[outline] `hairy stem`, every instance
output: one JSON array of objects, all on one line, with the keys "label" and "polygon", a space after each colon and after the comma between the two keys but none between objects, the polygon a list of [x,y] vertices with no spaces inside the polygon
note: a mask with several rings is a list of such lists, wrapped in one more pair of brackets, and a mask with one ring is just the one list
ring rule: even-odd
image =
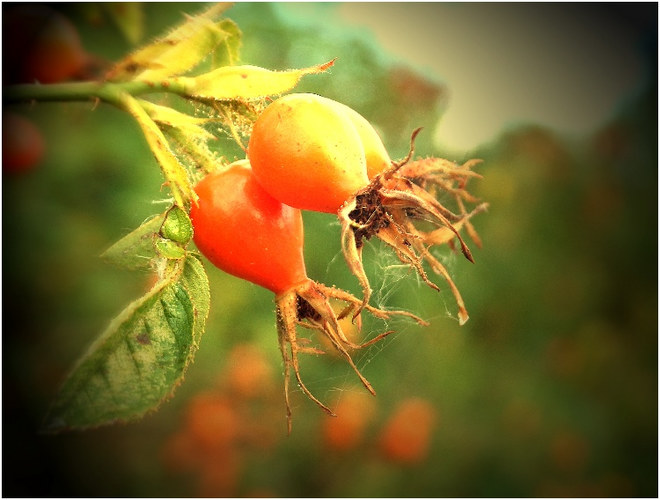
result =
[{"label": "hairy stem", "polygon": [[189,78],[179,77],[155,82],[151,81],[109,82],[99,81],[77,82],[50,84],[21,84],[8,86],[3,89],[3,103],[29,102],[33,101],[42,102],[65,101],[90,101],[99,100],[117,105],[120,103],[122,95],[128,94],[134,96],[152,93],[167,92],[186,96],[186,89]]}]

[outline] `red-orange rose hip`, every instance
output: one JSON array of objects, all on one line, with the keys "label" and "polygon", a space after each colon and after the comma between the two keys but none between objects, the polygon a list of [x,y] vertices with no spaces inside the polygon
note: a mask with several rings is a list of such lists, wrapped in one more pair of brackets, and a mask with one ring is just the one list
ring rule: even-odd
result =
[{"label": "red-orange rose hip", "polygon": [[250,281],[279,294],[307,279],[303,255],[303,226],[300,211],[276,201],[255,181],[247,161],[242,161],[210,174],[197,184],[195,189],[199,199],[197,205],[193,205],[190,214],[194,229],[194,240],[198,248],[214,265],[231,274]]},{"label": "red-orange rose hip", "polygon": [[368,184],[365,153],[358,133],[351,120],[335,101],[313,94],[289,94],[271,103],[255,122],[248,147],[248,156],[257,179],[272,196],[284,203],[301,209],[333,213],[358,190]]}]

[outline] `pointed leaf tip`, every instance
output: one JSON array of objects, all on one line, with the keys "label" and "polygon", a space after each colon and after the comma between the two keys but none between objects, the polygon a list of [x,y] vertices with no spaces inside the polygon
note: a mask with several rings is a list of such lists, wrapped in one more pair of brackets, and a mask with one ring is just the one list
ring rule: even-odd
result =
[{"label": "pointed leaf tip", "polygon": [[295,87],[303,76],[310,74],[316,74],[324,72],[334,64],[335,58],[327,63],[306,68],[281,71],[276,71],[250,65],[222,67],[196,77],[187,79],[186,90],[190,96],[198,98],[218,100],[243,99],[251,99],[281,94],[290,90]]}]

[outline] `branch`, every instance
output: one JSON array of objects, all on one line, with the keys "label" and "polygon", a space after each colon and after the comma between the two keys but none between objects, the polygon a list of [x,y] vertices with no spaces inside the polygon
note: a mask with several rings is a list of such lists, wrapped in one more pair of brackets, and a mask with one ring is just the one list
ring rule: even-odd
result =
[{"label": "branch", "polygon": [[163,92],[186,95],[186,88],[189,78],[180,77],[165,79],[159,82],[145,81],[134,81],[118,83],[92,81],[50,84],[23,84],[8,86],[3,89],[3,102],[6,104],[10,103],[27,102],[78,101],[82,102],[99,100],[116,105],[121,106],[122,96],[129,95],[135,96],[145,94]]}]

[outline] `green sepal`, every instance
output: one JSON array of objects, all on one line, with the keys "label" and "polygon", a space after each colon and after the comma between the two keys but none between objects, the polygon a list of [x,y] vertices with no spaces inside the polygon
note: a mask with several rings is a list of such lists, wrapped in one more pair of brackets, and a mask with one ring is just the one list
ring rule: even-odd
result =
[{"label": "green sepal", "polygon": [[154,239],[158,234],[163,224],[167,212],[151,218],[130,233],[123,237],[109,248],[101,254],[101,258],[105,261],[113,265],[131,270],[145,269],[151,267],[152,258],[158,257],[154,245]]}]

